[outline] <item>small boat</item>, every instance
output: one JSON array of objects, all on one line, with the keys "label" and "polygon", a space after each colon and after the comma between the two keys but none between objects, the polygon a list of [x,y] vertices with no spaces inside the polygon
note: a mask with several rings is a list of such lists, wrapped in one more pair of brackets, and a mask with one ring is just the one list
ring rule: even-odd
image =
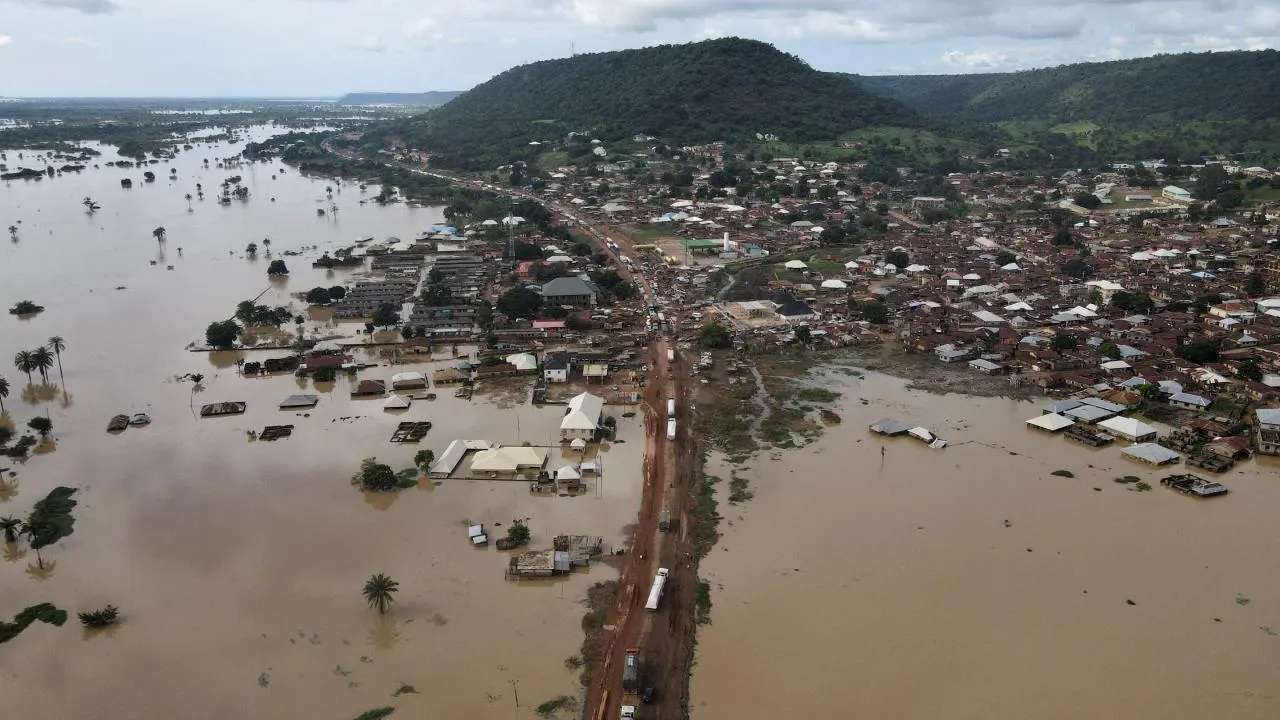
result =
[{"label": "small boat", "polygon": [[125,430],[129,426],[130,418],[126,415],[120,414],[112,417],[107,427],[107,432],[117,432]]},{"label": "small boat", "polygon": [[151,424],[151,420],[147,414],[143,413],[137,413],[128,421],[130,425],[137,426],[143,426]]}]

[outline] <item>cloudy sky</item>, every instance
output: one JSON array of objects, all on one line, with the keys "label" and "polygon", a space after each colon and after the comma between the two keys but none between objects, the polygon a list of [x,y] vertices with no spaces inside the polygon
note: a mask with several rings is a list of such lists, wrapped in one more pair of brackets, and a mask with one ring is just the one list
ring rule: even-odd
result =
[{"label": "cloudy sky", "polygon": [[872,74],[996,71],[1169,52],[1280,47],[1280,0],[457,0],[0,0],[0,96],[330,96],[353,90],[413,91],[468,88],[515,64],[582,53],[729,36],[750,37],[770,42],[821,69]]}]

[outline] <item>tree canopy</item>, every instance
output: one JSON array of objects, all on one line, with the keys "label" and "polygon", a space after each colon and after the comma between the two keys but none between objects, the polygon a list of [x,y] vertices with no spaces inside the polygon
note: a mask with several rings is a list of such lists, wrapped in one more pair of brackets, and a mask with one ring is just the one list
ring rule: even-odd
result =
[{"label": "tree canopy", "polygon": [[212,323],[207,327],[205,336],[207,344],[217,349],[227,349],[232,347],[243,332],[241,326],[233,320],[228,320]]},{"label": "tree canopy", "polygon": [[515,288],[508,291],[498,298],[496,306],[498,310],[509,317],[516,318],[531,318],[536,316],[542,304],[542,296],[529,288]]}]

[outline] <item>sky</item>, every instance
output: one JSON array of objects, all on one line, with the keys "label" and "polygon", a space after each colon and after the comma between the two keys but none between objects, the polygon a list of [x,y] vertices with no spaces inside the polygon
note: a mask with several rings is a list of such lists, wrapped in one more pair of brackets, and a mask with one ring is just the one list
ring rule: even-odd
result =
[{"label": "sky", "polygon": [[1015,70],[1084,61],[1116,59],[1177,52],[1280,47],[1280,0],[460,0],[0,0],[0,96],[205,97],[332,97],[351,91],[417,91],[466,89],[518,64],[570,55],[733,36],[767,41],[823,70],[869,74],[965,73]]}]

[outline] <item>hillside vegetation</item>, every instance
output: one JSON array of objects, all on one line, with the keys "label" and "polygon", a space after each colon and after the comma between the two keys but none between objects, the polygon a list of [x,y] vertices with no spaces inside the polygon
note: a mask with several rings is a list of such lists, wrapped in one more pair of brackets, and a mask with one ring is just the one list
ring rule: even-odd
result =
[{"label": "hillside vegetation", "polygon": [[538,62],[513,68],[470,90],[440,108],[390,128],[387,134],[401,138],[406,144],[436,152],[433,163],[447,167],[479,168],[540,152],[530,142],[560,141],[570,132],[582,132],[607,142],[645,133],[672,144],[692,144],[720,140],[735,142],[766,132],[791,141],[830,140],[852,130],[878,124],[915,125],[915,114],[899,102],[867,92],[838,74],[816,71],[799,59],[762,42],[730,38],[683,45],[667,45]]},{"label": "hillside vegetation", "polygon": [[858,86],[899,100],[924,112],[962,116],[973,121],[996,122],[1032,119],[1051,119],[1061,122],[1092,121],[1126,121],[1160,116],[1171,119],[1221,120],[1256,120],[1280,117],[1280,51],[1268,51],[1179,54],[1118,61],[1067,65],[1012,73],[930,76],[852,76]]},{"label": "hillside vegetation", "polygon": [[416,107],[436,107],[444,104],[461,94],[462,91],[430,91],[421,93],[393,93],[369,92],[349,93],[338,100],[338,105],[400,105]]}]

